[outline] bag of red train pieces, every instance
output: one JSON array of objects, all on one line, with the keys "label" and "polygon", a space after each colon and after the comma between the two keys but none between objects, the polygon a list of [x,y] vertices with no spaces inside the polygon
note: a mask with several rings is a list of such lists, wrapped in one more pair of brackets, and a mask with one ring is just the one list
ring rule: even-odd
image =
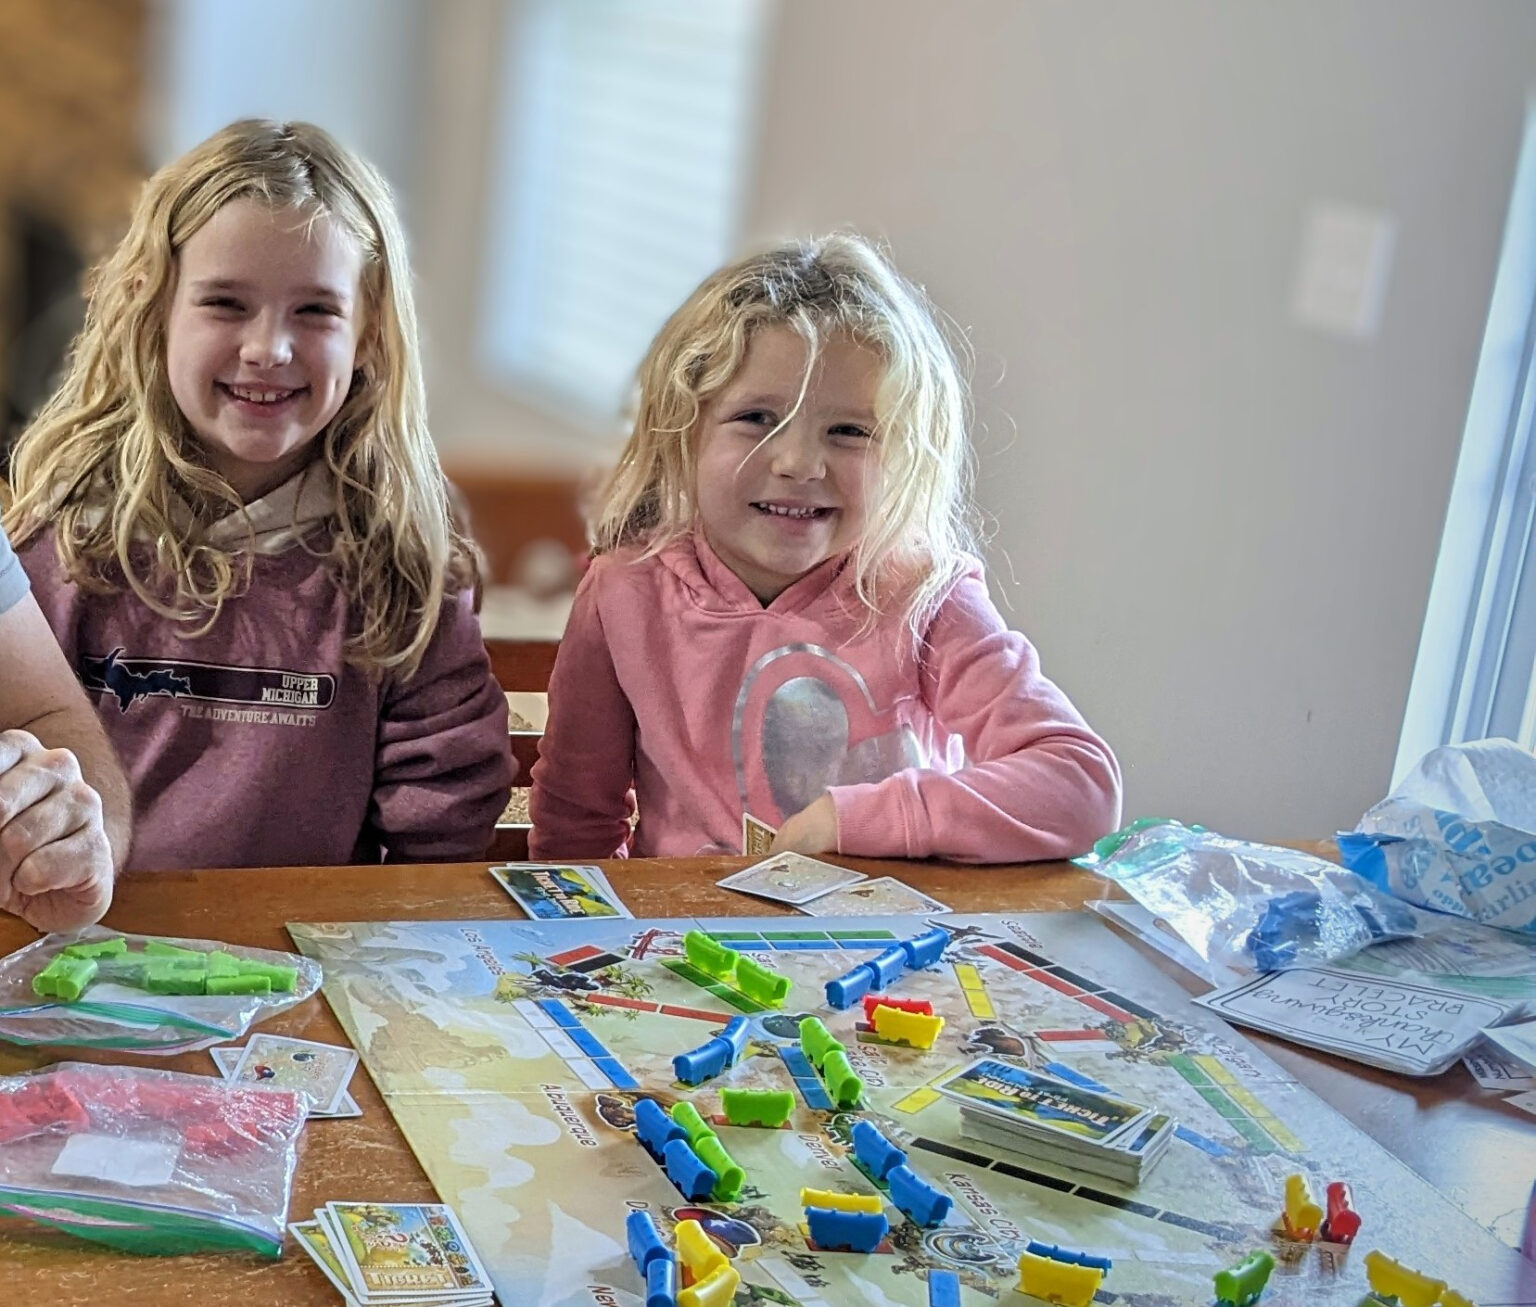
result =
[{"label": "bag of red train pieces", "polygon": [[296,1136],[305,1122],[304,1096],[292,1092],[230,1087],[207,1078],[163,1072],[135,1072],[82,1064],[61,1064],[48,1070],[23,1076],[0,1078],[0,1146],[49,1132],[66,1135],[90,1129],[95,1122],[108,1121],[114,1133],[131,1133],[138,1123],[168,1125],[180,1131],[185,1149],[208,1157],[231,1157],[255,1149],[283,1145]]}]

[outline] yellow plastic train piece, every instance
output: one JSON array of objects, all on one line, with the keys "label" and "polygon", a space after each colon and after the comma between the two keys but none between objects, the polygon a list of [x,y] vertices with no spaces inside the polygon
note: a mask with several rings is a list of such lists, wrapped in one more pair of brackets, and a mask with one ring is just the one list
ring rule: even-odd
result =
[{"label": "yellow plastic train piece", "polygon": [[1470,1300],[1454,1290],[1446,1289],[1440,1297],[1438,1307],[1477,1307]]},{"label": "yellow plastic train piece", "polygon": [[1299,1241],[1310,1241],[1315,1238],[1322,1222],[1323,1214],[1321,1207],[1317,1204],[1303,1176],[1299,1174],[1290,1174],[1285,1181],[1285,1202],[1283,1221],[1286,1232],[1291,1239]]},{"label": "yellow plastic train piece", "polygon": [[881,1005],[874,1008],[872,1022],[875,1031],[881,1038],[906,1044],[924,1050],[931,1049],[946,1020],[941,1016],[910,1012]]},{"label": "yellow plastic train piece", "polygon": [[1020,1255],[1018,1264],[1019,1276],[1018,1291],[1063,1307],[1088,1307],[1103,1280],[1104,1271],[1100,1268],[1059,1261],[1026,1252]]},{"label": "yellow plastic train piece", "polygon": [[1378,1295],[1396,1297],[1401,1307],[1431,1307],[1447,1288],[1445,1283],[1408,1268],[1377,1250],[1371,1250],[1364,1259],[1370,1288]]},{"label": "yellow plastic train piece", "polygon": [[740,1273],[727,1263],[716,1268],[710,1275],[679,1291],[676,1296],[677,1307],[727,1307],[733,1300],[740,1281]]},{"label": "yellow plastic train piece", "polygon": [[883,1211],[883,1202],[879,1195],[849,1194],[803,1188],[800,1192],[801,1207],[816,1207],[841,1211],[876,1213]]},{"label": "yellow plastic train piece", "polygon": [[708,1281],[722,1267],[729,1267],[728,1260],[694,1218],[677,1223],[674,1233],[677,1255],[697,1282]]}]

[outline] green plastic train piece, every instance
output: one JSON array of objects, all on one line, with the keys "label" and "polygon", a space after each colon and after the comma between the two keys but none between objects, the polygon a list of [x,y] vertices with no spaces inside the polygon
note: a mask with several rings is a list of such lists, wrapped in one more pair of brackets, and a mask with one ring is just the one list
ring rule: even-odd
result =
[{"label": "green plastic train piece", "polygon": [[739,953],[719,943],[700,931],[690,929],[684,936],[684,951],[687,961],[713,977],[724,980],[731,979],[738,965]]},{"label": "green plastic train piece", "polygon": [[789,977],[759,964],[750,958],[742,956],[737,963],[735,977],[736,985],[744,995],[768,1007],[781,1007],[790,989],[791,982]]},{"label": "green plastic train piece", "polygon": [[717,1137],[712,1132],[706,1136],[690,1142],[700,1160],[714,1172],[717,1178],[711,1196],[714,1201],[733,1202],[739,1197],[744,1179],[744,1171],[727,1153]]},{"label": "green plastic train piece", "polygon": [[714,1132],[691,1102],[679,1101],[670,1108],[670,1116],[673,1122],[684,1130],[690,1144],[698,1151],[698,1142],[705,1137],[714,1137]]},{"label": "green plastic train piece", "polygon": [[33,990],[38,996],[57,998],[67,1002],[77,1001],[96,977],[99,964],[92,958],[68,957],[61,954],[53,959],[33,980]]},{"label": "green plastic train piece", "polygon": [[840,1048],[827,1053],[820,1071],[828,1094],[839,1109],[845,1110],[855,1108],[861,1100],[864,1086],[862,1080],[852,1069],[845,1052]]},{"label": "green plastic train piece", "polygon": [[808,1016],[801,1020],[799,1027],[799,1037],[801,1048],[815,1069],[820,1070],[827,1054],[834,1051],[845,1052],[844,1046],[832,1036],[825,1024],[818,1017]]},{"label": "green plastic train piece", "polygon": [[142,950],[130,951],[125,937],[117,936],[107,940],[66,946],[32,979],[34,994],[67,1002],[79,1001],[92,982],[105,981],[164,995],[211,995],[288,993],[296,990],[298,975],[296,968],[240,958],[223,949],[205,953],[156,940],[148,941]]},{"label": "green plastic train piece", "polygon": [[1256,1250],[1234,1267],[1214,1273],[1215,1297],[1223,1307],[1250,1307],[1262,1294],[1275,1264],[1273,1256],[1265,1250]]},{"label": "green plastic train piece", "polygon": [[721,1091],[722,1108],[729,1123],[734,1126],[760,1126],[777,1129],[787,1121],[795,1103],[794,1092],[787,1090],[755,1090],[726,1088]]},{"label": "green plastic train piece", "polygon": [[173,945],[166,941],[153,939],[146,941],[143,952],[148,955],[158,957],[176,957],[188,959],[202,958],[208,955],[177,945]]},{"label": "green plastic train piece", "polygon": [[95,959],[121,955],[127,952],[127,940],[121,936],[115,936],[107,940],[94,942],[85,942],[68,945],[61,950],[62,955],[73,958],[90,958]]}]

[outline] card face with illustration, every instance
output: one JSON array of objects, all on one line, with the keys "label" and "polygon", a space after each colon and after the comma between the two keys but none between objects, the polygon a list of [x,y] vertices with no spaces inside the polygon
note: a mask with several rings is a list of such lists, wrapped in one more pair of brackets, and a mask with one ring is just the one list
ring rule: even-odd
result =
[{"label": "card face with illustration", "polygon": [[796,853],[789,852],[776,855],[716,882],[719,886],[792,905],[800,905],[829,892],[868,879],[863,874]]},{"label": "card face with illustration", "polygon": [[523,863],[493,866],[490,873],[531,919],[542,920],[601,918],[632,918],[632,914],[623,904],[598,868],[589,866]]},{"label": "card face with illustration", "polygon": [[743,828],[742,851],[745,856],[758,857],[769,855],[773,839],[777,833],[776,829],[748,813],[743,812]]},{"label": "card face with illustration", "polygon": [[[312,1109],[308,1112],[309,1119],[336,1119],[361,1117],[363,1112],[349,1092],[344,1090],[330,1110]],[[208,1050],[221,1076],[227,1080],[231,1077],[243,1053],[243,1049],[237,1046],[217,1046]]]},{"label": "card face with illustration", "polygon": [[347,1303],[356,1303],[346,1279],[346,1272],[330,1243],[327,1233],[319,1221],[290,1222],[288,1229],[295,1239],[321,1270]]},{"label": "card face with illustration", "polygon": [[354,1049],[257,1033],[251,1037],[229,1077],[231,1083],[274,1087],[303,1093],[313,1108],[324,1114],[335,1110],[357,1065],[358,1055]]},{"label": "card face with illustration", "polygon": [[436,1204],[329,1203],[325,1209],[328,1225],[338,1236],[334,1247],[363,1299],[381,1296],[471,1295],[491,1293],[491,1282],[451,1208]]},{"label": "card face with illustration", "polygon": [[880,877],[828,892],[807,903],[799,905],[801,912],[815,916],[944,914],[952,911],[948,906],[892,877]]},{"label": "card face with illustration", "polygon": [[994,1059],[983,1058],[935,1085],[938,1092],[1021,1127],[1049,1135],[1106,1143],[1146,1117],[1148,1108]]}]

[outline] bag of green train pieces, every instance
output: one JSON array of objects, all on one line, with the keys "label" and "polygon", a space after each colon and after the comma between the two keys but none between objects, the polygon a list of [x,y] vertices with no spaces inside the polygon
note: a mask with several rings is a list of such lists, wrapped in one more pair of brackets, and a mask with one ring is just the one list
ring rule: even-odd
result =
[{"label": "bag of green train pieces", "polygon": [[91,1047],[167,1054],[209,1047],[240,1036],[255,1023],[314,994],[323,976],[319,964],[294,954],[193,940],[123,934],[95,926],[74,933],[49,935],[0,960],[0,1039],[13,1043]]}]

